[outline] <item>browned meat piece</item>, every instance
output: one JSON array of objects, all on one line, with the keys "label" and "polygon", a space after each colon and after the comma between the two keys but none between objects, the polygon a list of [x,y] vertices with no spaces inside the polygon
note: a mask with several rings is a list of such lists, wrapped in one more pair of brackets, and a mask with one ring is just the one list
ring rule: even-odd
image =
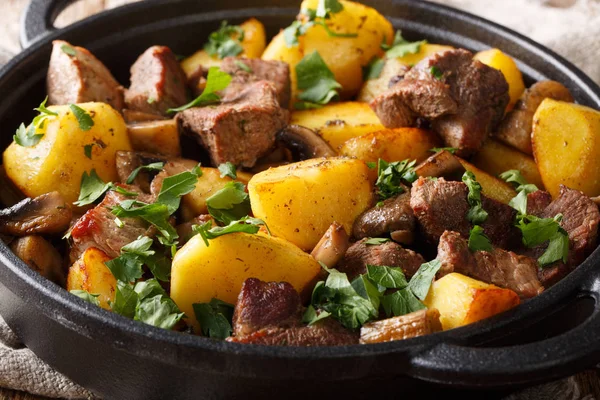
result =
[{"label": "browned meat piece", "polygon": [[568,102],[573,102],[574,100],[568,89],[560,83],[553,81],[541,81],[536,83],[525,91],[513,109],[503,119],[494,135],[501,141],[527,154],[533,154],[531,136],[534,115],[538,107],[545,98]]},{"label": "browned meat piece", "polygon": [[[432,243],[438,243],[440,237],[446,230],[460,233],[464,238],[468,238],[471,226],[467,218],[467,214],[470,207],[467,199],[468,189],[463,182],[447,181],[442,178],[434,180],[421,177],[413,186],[411,193],[411,206],[422,230],[428,240]],[[482,195],[482,206],[488,213],[488,217],[482,225],[485,233],[495,246],[503,248],[511,247],[519,243],[519,233],[514,226],[515,210],[508,206]]]},{"label": "browned meat piece", "polygon": [[441,235],[447,230],[458,232],[464,237],[468,237],[471,227],[467,219],[467,214],[469,209],[469,205],[467,200],[468,190],[465,184],[461,182],[450,181],[440,178],[436,180],[427,179],[421,177],[412,186],[410,204],[417,219],[424,233],[429,241],[433,243],[437,243]]},{"label": "browned meat piece", "polygon": [[398,267],[402,268],[405,275],[410,276],[414,275],[419,268],[425,261],[421,255],[411,250],[405,249],[396,243],[392,242],[388,242],[380,245],[366,245],[367,238],[353,244],[339,263],[336,269],[347,274],[350,280],[354,279],[358,275],[366,273],[366,265],[372,265]]},{"label": "browned meat piece", "polygon": [[300,297],[294,288],[287,282],[264,282],[254,278],[249,278],[244,282],[237,300],[233,317],[233,331],[235,336],[244,336],[265,328],[287,328],[299,325],[302,315],[302,307]]},{"label": "browned meat piece", "polygon": [[51,192],[32,199],[26,198],[13,206],[5,209],[0,210],[0,233],[9,235],[20,236],[24,236],[34,234],[61,234],[68,229],[72,216],[72,211],[70,206],[58,192]]},{"label": "browned meat piece", "polygon": [[489,238],[491,242],[494,246],[506,249],[514,249],[520,245],[520,232],[514,225],[517,212],[512,207],[482,195],[482,206],[488,213],[488,217],[485,222],[481,225],[485,233]]},{"label": "browned meat piece", "polygon": [[13,240],[10,244],[10,249],[32,269],[48,279],[60,284],[64,283],[65,279],[65,272],[62,266],[63,264],[61,255],[55,247],[49,242],[40,236],[34,235],[30,235]]},{"label": "browned meat piece", "polygon": [[289,328],[268,328],[260,330],[244,336],[233,336],[226,339],[227,341],[241,343],[267,345],[290,346],[335,346],[359,344],[359,334],[348,330],[336,321],[330,318],[326,318],[310,326],[293,327]]},{"label": "browned meat piece", "polygon": [[290,104],[291,90],[289,65],[285,62],[270,60],[263,60],[259,58],[250,59],[245,58],[225,57],[221,64],[221,70],[230,74],[233,78],[229,87],[225,89],[223,96],[224,100],[237,97],[237,93],[250,83],[258,81],[268,81],[274,86],[280,106],[283,108],[288,108]]},{"label": "browned meat piece", "polygon": [[366,211],[355,220],[353,227],[353,234],[355,238],[359,239],[367,237],[379,237],[388,235],[392,232],[397,231],[402,231],[413,232],[415,228],[415,217],[410,206],[410,189],[406,188],[404,193],[385,200],[382,204]]},{"label": "browned meat piece", "polygon": [[187,102],[186,85],[187,78],[175,56],[169,48],[164,46],[152,46],[143,53],[131,67],[131,84],[125,95],[125,102],[128,109],[152,114],[165,115],[168,108],[175,108],[183,105]]},{"label": "browned meat piece", "polygon": [[269,82],[261,81],[248,85],[236,98],[212,107],[197,107],[188,109],[178,114],[176,118],[185,131],[195,135],[197,139],[209,152],[213,163],[217,165],[229,161],[239,166],[250,167],[254,166],[256,160],[267,153],[274,146],[276,133],[287,125],[289,118],[289,112],[279,106],[274,88]]},{"label": "browned meat piece", "polygon": [[495,127],[502,117],[509,100],[508,85],[501,72],[473,59],[473,54],[463,49],[455,49],[435,54],[421,61],[413,68],[394,86],[371,102],[371,106],[385,126],[390,128],[414,126],[418,118],[423,118],[431,121],[433,129],[443,138],[447,146],[459,148],[459,155],[468,155],[478,150],[487,136]]},{"label": "browned meat piece", "polygon": [[[73,226],[71,230],[71,246],[69,258],[73,264],[88,247],[95,247],[103,251],[111,258],[117,257],[120,253],[121,248],[147,232],[148,224],[139,218],[120,218],[125,225],[120,229],[115,222],[115,216],[111,213],[111,209],[128,198],[114,191],[108,191],[102,202],[94,208],[87,211]],[[140,194],[136,199],[140,201],[151,203],[152,199],[148,195]],[[132,186],[122,185],[126,190],[135,192],[136,188]]]},{"label": "browned meat piece", "polygon": [[457,272],[488,283],[513,290],[522,298],[534,297],[542,292],[543,288],[538,279],[537,274],[538,269],[537,263],[534,259],[497,248],[491,252],[481,251],[471,252],[468,247],[468,242],[457,232],[446,231],[440,238],[437,258],[442,264],[439,274],[442,276],[452,272]]},{"label": "browned meat piece", "polygon": [[314,248],[311,253],[314,259],[319,262],[324,264],[329,267],[332,268],[342,259],[350,245],[348,235],[345,230],[344,227],[336,222],[334,222],[329,228]]},{"label": "browned meat piece", "polygon": [[54,40],[47,76],[47,91],[49,105],[60,105],[89,102],[102,102],[107,103],[120,112],[123,107],[123,89],[110,72],[98,59],[85,48],[74,46],[64,41]]},{"label": "browned meat piece", "polygon": [[442,326],[440,320],[440,312],[436,309],[426,309],[395,317],[372,322],[366,324],[361,328],[360,341],[361,344],[377,343],[408,339],[437,332],[442,331]]},{"label": "browned meat piece", "polygon": [[552,197],[548,192],[541,190],[537,190],[537,191],[527,194],[527,214],[540,217],[543,213],[546,208],[552,201]]},{"label": "browned meat piece", "polygon": [[[557,261],[550,266],[543,268],[538,269],[538,278],[544,287],[548,288],[552,286],[557,283],[569,274],[573,270],[569,266],[565,264],[561,261]],[[540,254],[544,252],[540,252]]]},{"label": "browned meat piece", "polygon": [[588,197],[579,191],[571,189],[561,185],[560,190],[560,196],[551,203],[543,212],[542,217],[547,218],[552,218],[560,213],[564,216],[560,226],[568,232],[570,241],[569,259],[568,263],[570,267],[575,267],[584,261],[587,256],[593,251],[596,246],[598,231],[598,225],[600,221],[600,213],[596,204]]}]

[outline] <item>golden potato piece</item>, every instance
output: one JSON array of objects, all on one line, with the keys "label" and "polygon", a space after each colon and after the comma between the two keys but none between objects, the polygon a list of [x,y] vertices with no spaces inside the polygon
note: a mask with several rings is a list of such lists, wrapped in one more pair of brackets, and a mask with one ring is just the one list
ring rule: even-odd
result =
[{"label": "golden potato piece", "polygon": [[70,268],[68,273],[66,289],[69,291],[74,290],[84,290],[92,294],[99,294],[98,299],[102,308],[110,310],[109,301],[114,301],[117,282],[112,273],[104,263],[111,259],[102,251],[94,247],[89,247],[81,256]]},{"label": "golden potato piece", "polygon": [[387,162],[400,161],[405,159],[416,160],[420,163],[431,155],[430,149],[440,146],[441,142],[438,136],[431,132],[426,130],[415,128],[397,128],[373,132],[348,140],[342,147],[340,151],[340,155],[357,158],[369,162],[374,162],[381,158]]},{"label": "golden potato piece", "polygon": [[65,273],[63,270],[62,257],[56,248],[49,242],[41,236],[34,235],[30,235],[15,239],[10,244],[10,249],[30,267],[30,268],[46,278],[55,282],[63,286],[65,278]]},{"label": "golden potato piece", "polygon": [[543,189],[544,187],[537,165],[532,157],[492,139],[488,139],[479,152],[475,154],[471,161],[478,168],[496,177],[503,172],[513,169],[519,170],[525,179],[530,183],[535,184],[538,188]]},{"label": "golden potato piece", "polygon": [[[239,25],[244,31],[244,38],[241,44],[244,50],[237,56],[248,58],[260,58],[266,46],[266,34],[264,26],[261,22],[254,18],[250,19]],[[180,64],[189,79],[197,71],[199,67],[203,67],[207,69],[214,66],[220,66],[221,60],[216,56],[210,56],[203,48],[192,55],[182,60]]]},{"label": "golden potato piece", "polygon": [[[4,165],[8,176],[28,197],[34,197],[57,190],[67,202],[73,202],[78,199],[82,174],[95,169],[100,178],[106,182],[118,180],[115,162],[116,152],[120,150],[131,150],[126,125],[121,115],[106,103],[84,103],[78,105],[92,117],[94,124],[89,130],[82,130],[69,106],[53,106],[48,108],[59,115],[49,119],[45,123],[43,129],[38,129],[38,133],[44,134],[39,143],[30,147],[23,147],[14,142],[4,151]],[[86,154],[86,146],[91,146],[91,159]]]},{"label": "golden potato piece", "polygon": [[407,339],[442,331],[442,326],[440,322],[440,314],[438,310],[434,309],[425,309],[404,315],[372,322],[363,325],[360,331],[360,343],[363,344],[387,342],[391,341]]},{"label": "golden potato piece", "polygon": [[477,53],[473,58],[502,72],[509,86],[509,91],[510,101],[507,107],[507,110],[512,109],[523,93],[525,89],[525,87],[522,75],[515,62],[510,56],[497,49],[490,49]]},{"label": "golden potato piece", "polygon": [[192,304],[209,302],[213,297],[234,305],[245,280],[252,277],[265,281],[288,282],[300,293],[312,285],[321,271],[321,267],[311,256],[285,240],[262,234],[233,233],[218,237],[209,241],[209,247],[205,244],[200,235],[194,235],[176,254],[172,263],[171,297],[182,311],[190,317],[188,323],[195,321]]},{"label": "golden potato piece", "polygon": [[441,52],[454,49],[453,47],[445,45],[431,44],[427,43],[420,46],[419,52],[415,54],[407,54],[406,56],[397,58],[398,61],[407,66],[413,66],[422,60],[435,54]]},{"label": "golden potato piece", "polygon": [[399,61],[395,58],[384,60],[384,65],[380,73],[379,77],[365,81],[361,89],[357,98],[357,101],[369,103],[378,96],[389,89],[391,80],[400,74],[403,76],[409,69],[409,67]]},{"label": "golden potato piece", "polygon": [[226,183],[227,183],[233,180],[231,178],[226,176],[222,178],[219,170],[216,168],[201,167],[202,174],[199,178],[194,190],[182,198],[182,206],[185,211],[184,219],[187,220],[199,215],[208,213],[208,210],[206,200],[215,193],[224,187]]},{"label": "golden potato piece", "polygon": [[424,302],[427,307],[439,310],[441,323],[444,330],[451,329],[469,324],[495,315],[517,306],[520,302],[518,295],[513,291],[482,282],[457,273],[451,273],[433,283]]},{"label": "golden potato piece", "polygon": [[262,60],[272,60],[285,62],[289,64],[290,68],[291,96],[290,109],[292,109],[297,97],[298,92],[297,83],[297,76],[295,67],[302,59],[304,55],[299,46],[287,47],[283,34],[283,31],[282,31],[276,35],[268,45],[262,56]]},{"label": "golden potato piece", "polygon": [[500,179],[483,171],[462,159],[457,157],[458,160],[466,170],[473,172],[477,181],[481,184],[483,194],[490,198],[503,203],[508,204],[513,197],[517,194],[513,187]]},{"label": "golden potato piece", "polygon": [[291,114],[291,124],[303,126],[311,129],[319,133],[324,140],[337,152],[345,142],[352,138],[361,136],[368,133],[386,129],[380,122],[378,117],[372,110],[367,103],[353,102],[343,102],[330,104],[320,109],[296,111]]},{"label": "golden potato piece", "polygon": [[172,157],[179,157],[181,154],[179,130],[178,126],[174,119],[169,120],[162,120],[142,122],[138,122],[127,126],[129,138],[133,149],[137,151],[142,151]]},{"label": "golden potato piece", "polygon": [[554,197],[558,197],[560,184],[580,191],[589,196],[596,196],[600,194],[600,112],[584,106],[549,99],[545,99],[538,108],[533,119],[532,139],[534,156],[546,189]]},{"label": "golden potato piece", "polygon": [[332,223],[336,222],[343,226],[346,232],[351,232],[354,220],[372,204],[372,184],[368,179],[369,169],[362,160],[336,158],[308,160],[267,170],[254,175],[247,186],[254,216],[265,221],[274,235],[286,239],[306,251],[311,251],[328,229]]}]

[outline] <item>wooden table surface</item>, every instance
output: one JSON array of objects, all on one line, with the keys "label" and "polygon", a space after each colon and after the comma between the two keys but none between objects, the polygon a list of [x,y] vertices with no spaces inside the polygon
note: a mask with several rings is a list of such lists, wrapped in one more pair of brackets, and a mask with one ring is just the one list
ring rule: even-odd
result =
[{"label": "wooden table surface", "polygon": [[[2,19],[9,22],[0,24],[0,63],[6,58],[19,52],[18,35],[20,16],[23,8],[29,0],[0,0],[0,15],[3,15]],[[63,12],[57,21],[56,26],[64,26],[72,22],[102,10],[138,0],[86,0],[76,3]],[[571,393],[570,398],[564,400],[587,400],[600,399],[600,370],[596,369],[583,372],[572,377],[578,389]],[[42,400],[47,398],[7,389],[0,388],[0,400]],[[533,393],[525,397],[532,400],[538,398]],[[564,399],[548,399],[552,400],[562,400]]]}]

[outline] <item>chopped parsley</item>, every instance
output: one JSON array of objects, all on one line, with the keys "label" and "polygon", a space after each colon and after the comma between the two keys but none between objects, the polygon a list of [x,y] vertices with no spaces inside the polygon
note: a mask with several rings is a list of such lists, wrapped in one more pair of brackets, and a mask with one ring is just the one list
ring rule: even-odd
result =
[{"label": "chopped parsley", "polygon": [[427,43],[426,40],[414,42],[410,42],[403,38],[401,31],[397,30],[395,35],[394,40],[391,46],[386,44],[385,41],[381,44],[381,48],[386,51],[386,58],[398,58],[403,57],[409,54],[416,54],[420,52],[421,46]]},{"label": "chopped parsley", "polygon": [[316,50],[307,55],[296,65],[297,81],[297,88],[302,91],[297,98],[302,101],[295,104],[295,109],[302,109],[319,108],[328,103],[335,98],[339,98],[339,94],[337,90],[342,87],[335,79],[334,75]]},{"label": "chopped parsley", "polygon": [[248,73],[253,73],[253,71],[247,64],[240,60],[234,60],[234,64],[239,68],[244,71]]},{"label": "chopped parsley", "polygon": [[45,107],[49,97],[46,97],[38,108],[33,109],[39,113],[33,120],[31,124],[27,127],[22,122],[13,137],[15,143],[23,147],[30,147],[36,145],[44,135],[44,133],[36,133],[40,130],[44,129],[45,123],[47,120],[58,116],[58,113],[52,111]]},{"label": "chopped parsley", "polygon": [[363,80],[366,81],[375,79],[379,78],[385,65],[385,60],[381,58],[374,57],[367,65],[363,67]]},{"label": "chopped parsley", "polygon": [[88,131],[94,126],[94,122],[91,116],[85,110],[78,106],[74,104],[70,104],[69,107],[78,121],[79,127],[82,131]]},{"label": "chopped parsley", "polygon": [[226,177],[226,176],[231,178],[232,179],[237,179],[236,167],[233,163],[229,162],[228,162],[221,164],[217,167],[220,172],[220,177],[222,178]]},{"label": "chopped parsley", "polygon": [[228,337],[232,334],[232,321],[234,306],[230,304],[214,298],[208,303],[195,303],[192,305],[196,319],[200,324],[203,335],[215,339],[224,339]]},{"label": "chopped parsley", "polygon": [[207,247],[210,245],[209,240],[228,234],[240,232],[252,234],[256,234],[260,229],[260,224],[268,228],[265,222],[259,219],[246,216],[236,221],[232,221],[227,225],[223,227],[217,226],[212,228],[212,222],[209,221],[201,225],[196,225],[192,226],[193,232],[200,235]]},{"label": "chopped parsley", "polygon": [[84,154],[88,159],[92,159],[92,149],[94,145],[94,143],[89,144],[85,145],[84,146]]},{"label": "chopped parsley", "polygon": [[72,57],[74,57],[76,56],[76,52],[74,48],[71,46],[67,44],[63,44],[61,47],[62,52]]},{"label": "chopped parsley", "polygon": [[[141,166],[134,169],[129,176],[126,181],[127,184],[132,184],[135,180],[137,176],[142,170],[153,171],[160,171],[162,170],[164,166],[164,162],[156,162],[150,164]],[[199,170],[200,172],[201,173],[201,170]],[[200,175],[197,176],[201,176],[201,174]]]},{"label": "chopped parsley", "polygon": [[139,194],[131,192],[111,182],[106,183],[99,177],[93,168],[89,173],[85,172],[82,174],[79,197],[77,201],[73,203],[77,206],[85,206],[93,203],[105,194],[109,190],[113,190],[126,196],[136,197]]},{"label": "chopped parsley", "polygon": [[206,85],[201,95],[192,101],[180,107],[167,110],[167,113],[174,113],[183,111],[193,107],[199,107],[220,102],[220,97],[216,92],[220,91],[228,87],[231,82],[232,78],[229,74],[220,70],[219,67],[210,67],[207,77]]},{"label": "chopped parsley", "polygon": [[364,243],[367,245],[380,245],[389,242],[391,242],[391,239],[387,238],[368,238]]},{"label": "chopped parsley", "polygon": [[453,147],[435,147],[428,150],[431,152],[436,153],[444,151],[447,151],[451,153],[451,154],[455,154],[456,151],[458,151],[458,149]]},{"label": "chopped parsley", "polygon": [[513,185],[518,193],[514,198],[510,200],[509,205],[518,211],[518,215],[527,215],[527,198],[528,194],[539,190],[536,185],[528,183],[518,170],[508,170],[501,174],[500,173],[500,178]]},{"label": "chopped parsley", "polygon": [[408,287],[414,294],[418,299],[423,300],[427,297],[428,292],[436,274],[441,267],[441,263],[438,259],[422,264],[417,272],[411,279],[408,285]]},{"label": "chopped parsley", "polygon": [[245,32],[240,26],[234,25],[228,25],[227,21],[222,21],[219,29],[209,35],[209,41],[205,44],[204,49],[210,56],[216,56],[220,59],[231,56],[236,56],[243,52],[242,42],[243,42],[245,36]]},{"label": "chopped parsley", "polygon": [[468,188],[468,201],[470,208],[467,215],[467,219],[474,224],[481,224],[487,219],[488,213],[482,208],[481,193],[482,187],[476,179],[474,174],[470,171],[466,171],[462,176],[462,180]]},{"label": "chopped parsley", "polygon": [[376,183],[377,193],[381,201],[405,192],[402,186],[402,182],[409,183],[413,183],[417,178],[414,168],[416,160],[411,161],[407,160],[389,163],[382,159],[378,159],[378,177]]},{"label": "chopped parsley", "polygon": [[99,306],[100,305],[98,297],[99,297],[99,294],[92,294],[85,290],[71,290],[70,293],[73,294],[81,299],[97,306]]},{"label": "chopped parsley", "polygon": [[224,187],[209,197],[206,201],[207,207],[210,215],[216,220],[223,223],[228,224],[250,214],[251,209],[249,195],[246,193],[244,184],[236,181],[225,183]]},{"label": "chopped parsley", "polygon": [[331,315],[330,313],[326,311],[322,311],[322,310],[318,313],[312,305],[309,305],[306,310],[301,321],[309,326],[310,326],[321,320],[325,319]]},{"label": "chopped parsley", "polygon": [[437,79],[440,80],[443,78],[443,72],[436,66],[432,66],[429,71],[432,76]]},{"label": "chopped parsley", "polygon": [[148,267],[156,279],[167,282],[169,280],[171,267],[170,262],[167,258],[156,253],[156,251],[151,249],[154,240],[146,236],[141,236],[136,240],[122,247],[120,256],[112,260],[106,262],[105,264],[113,274],[117,280],[124,282],[134,282],[143,276],[143,264]]},{"label": "chopped parsley", "polygon": [[473,252],[478,251],[487,251],[489,252],[494,251],[489,238],[485,235],[482,227],[478,225],[474,225],[470,232],[469,236],[468,243],[469,250]]},{"label": "chopped parsley", "polygon": [[408,282],[407,282],[404,274],[400,268],[394,268],[383,266],[367,265],[367,277],[375,284],[387,288],[402,289],[408,286]]}]

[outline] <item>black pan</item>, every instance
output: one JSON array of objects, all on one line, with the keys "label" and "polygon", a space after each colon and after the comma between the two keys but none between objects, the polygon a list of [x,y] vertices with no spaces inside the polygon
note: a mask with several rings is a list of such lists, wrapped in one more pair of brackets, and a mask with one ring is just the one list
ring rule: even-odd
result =
[{"label": "black pan", "polygon": [[[600,360],[600,250],[596,250],[575,272],[547,292],[506,313],[460,329],[404,341],[374,345],[325,348],[264,347],[229,343],[158,329],[129,320],[85,303],[32,271],[0,243],[0,313],[28,347],[56,369],[104,397],[118,399],[176,399],[302,397],[362,398],[386,391],[405,398],[422,397],[436,385],[475,388],[505,388],[549,380],[574,373]],[[107,64],[123,84],[127,84],[129,67],[147,47],[157,44],[169,45],[177,54],[192,54],[224,18],[236,24],[251,16],[261,19],[271,36],[291,22],[301,1],[263,0],[151,0],[105,12],[58,31],[52,28],[54,18],[71,0],[33,0],[25,16],[21,41],[26,49],[0,71],[0,145],[7,146],[18,124],[34,117],[31,111],[44,97],[44,80],[53,39],[60,38],[88,48]],[[573,65],[547,49],[522,36],[483,19],[439,5],[409,0],[362,0],[385,14],[409,39],[422,39],[477,50],[498,46],[516,58],[528,82],[541,79],[552,79],[565,83],[579,103],[600,109],[600,88]]]}]

